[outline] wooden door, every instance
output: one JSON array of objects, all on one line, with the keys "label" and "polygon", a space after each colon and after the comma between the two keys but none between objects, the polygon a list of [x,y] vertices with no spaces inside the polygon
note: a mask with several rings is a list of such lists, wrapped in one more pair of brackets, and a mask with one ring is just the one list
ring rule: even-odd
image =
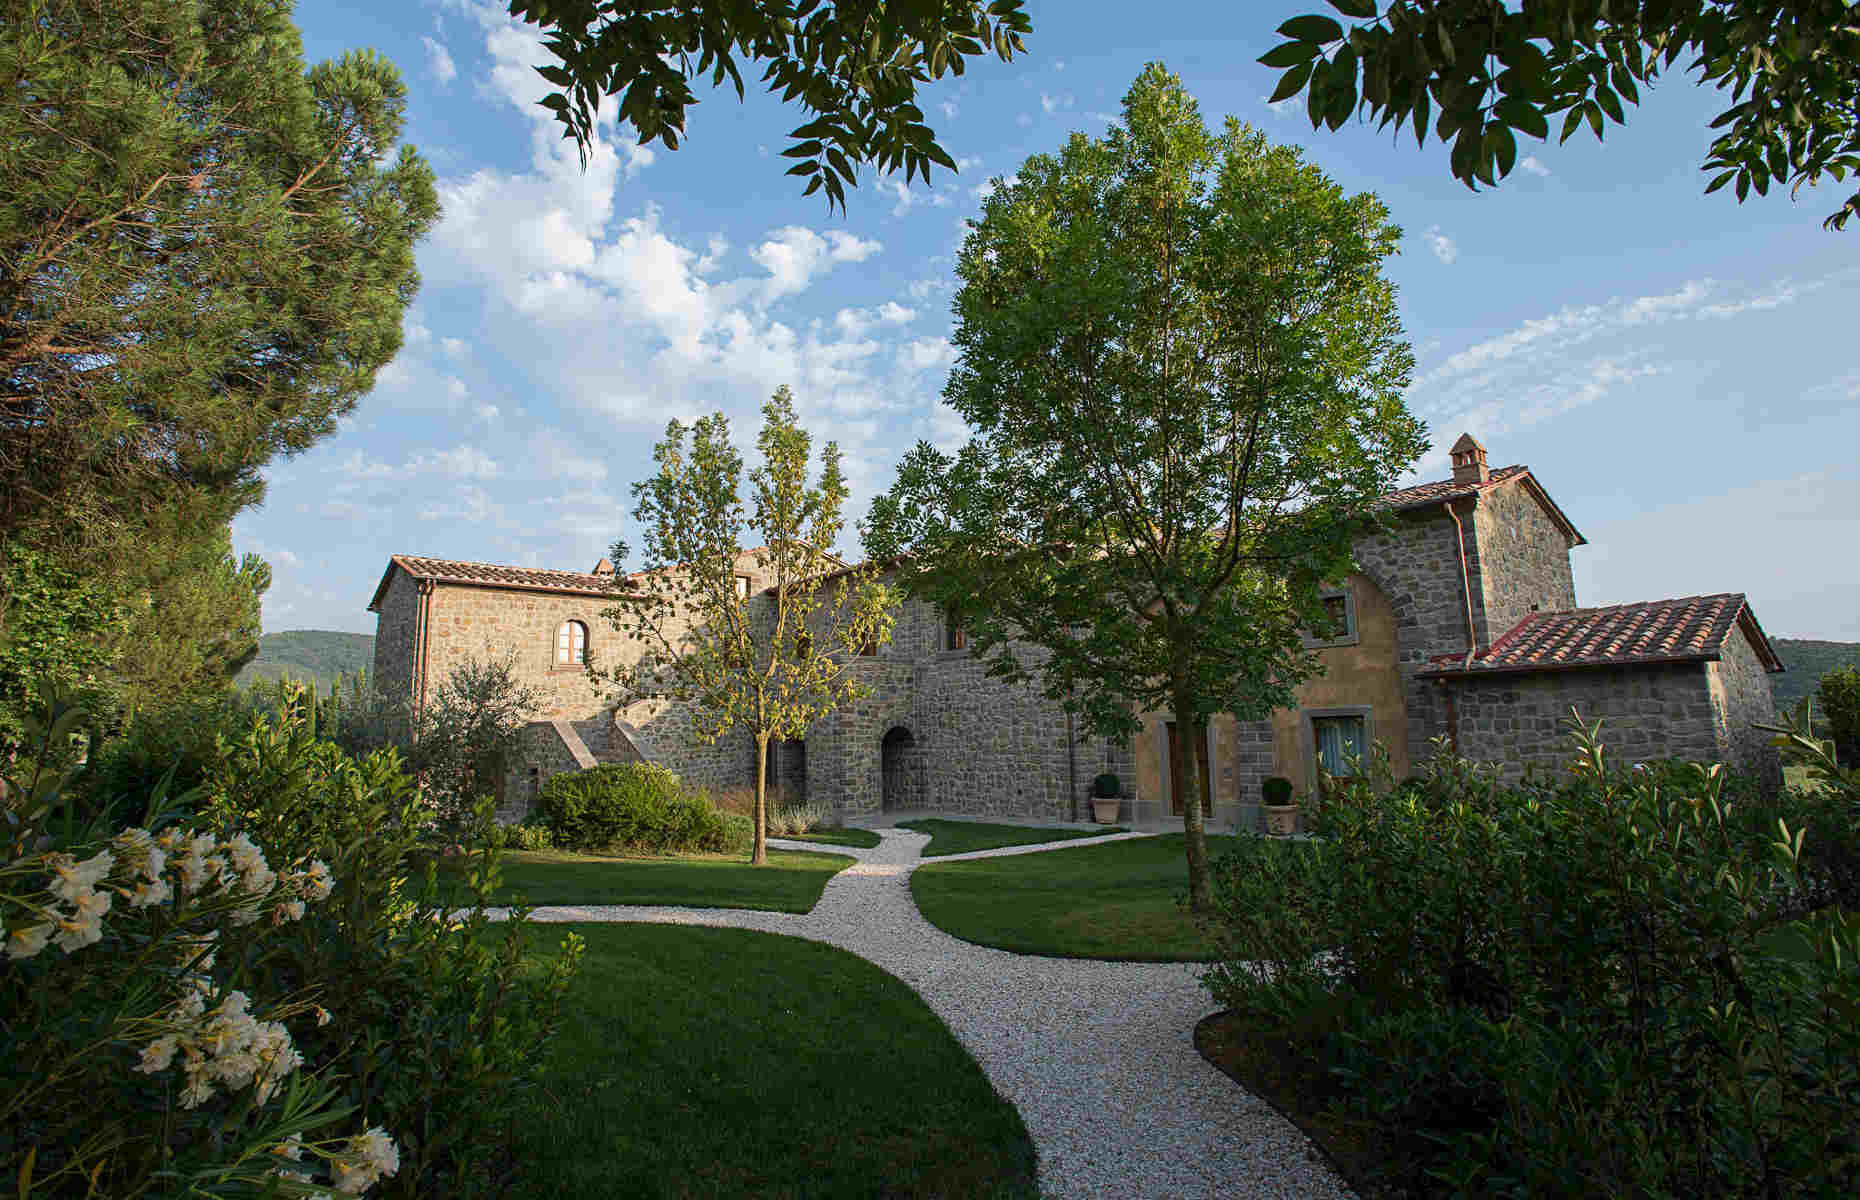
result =
[{"label": "wooden door", "polygon": [[[1171,813],[1178,816],[1184,813],[1183,781],[1184,777],[1181,740],[1175,722],[1167,722],[1167,733],[1170,771]],[[1195,738],[1195,751],[1200,780],[1201,805],[1204,816],[1211,815],[1211,790],[1208,739],[1204,730],[1202,736]]]}]

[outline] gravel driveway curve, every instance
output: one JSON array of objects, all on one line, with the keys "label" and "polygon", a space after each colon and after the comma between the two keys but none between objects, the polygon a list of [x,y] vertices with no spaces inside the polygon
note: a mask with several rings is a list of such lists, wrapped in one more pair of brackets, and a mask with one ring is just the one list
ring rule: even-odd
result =
[{"label": "gravel driveway curve", "polygon": [[[1038,1149],[1041,1192],[1052,1197],[1328,1197],[1352,1194],[1295,1127],[1205,1062],[1193,1046],[1193,1027],[1211,1008],[1192,964],[1120,963],[1021,955],[962,942],[925,921],[913,903],[908,884],[929,835],[901,829],[880,829],[881,846],[867,849],[770,840],[783,848],[831,851],[859,859],[829,882],[819,903],[807,914],[638,906],[551,906],[534,909],[530,919],[547,922],[662,922],[736,927],[805,937],[846,949],[891,972],[916,990],[972,1053],[1000,1093],[1017,1107]],[[1033,852],[1147,835],[1129,834],[937,857],[935,862]]]}]

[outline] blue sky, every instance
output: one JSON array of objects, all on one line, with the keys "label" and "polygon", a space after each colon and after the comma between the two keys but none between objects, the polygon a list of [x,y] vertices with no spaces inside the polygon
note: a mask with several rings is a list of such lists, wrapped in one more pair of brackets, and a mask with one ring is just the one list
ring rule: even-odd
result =
[{"label": "blue sky", "polygon": [[406,346],[335,437],[268,470],[268,502],[237,520],[234,545],[273,563],[264,628],[374,631],[365,604],[393,552],[585,570],[630,528],[630,494],[668,420],[724,410],[747,451],[769,392],[790,384],[805,426],[845,450],[856,516],[918,437],[956,445],[962,424],[939,400],[947,369],[954,252],[988,182],[1076,131],[1101,132],[1144,62],[1159,58],[1182,77],[1211,125],[1232,114],[1294,144],[1350,191],[1376,191],[1407,235],[1389,267],[1419,364],[1408,402],[1434,438],[1416,478],[1444,476],[1446,447],[1464,430],[1486,442],[1493,465],[1526,462],[1590,542],[1573,553],[1579,604],[1610,604],[1719,591],[1746,591],[1770,635],[1860,640],[1860,356],[1860,234],[1822,232],[1833,188],[1734,203],[1730,191],[1700,196],[1707,127],[1724,100],[1677,74],[1650,90],[1600,147],[1585,131],[1565,145],[1526,143],[1512,178],[1475,196],[1447,175],[1444,149],[1357,125],[1315,134],[1300,112],[1265,104],[1278,73],[1257,64],[1281,20],[1322,4],[1111,4],[1030,0],[1029,55],[936,84],[920,102],[962,172],[912,186],[864,173],[843,217],[792,186],[777,155],[804,114],[765,97],[702,93],[679,151],[643,150],[608,124],[587,171],[542,108],[536,37],[491,3],[367,4],[305,0],[296,11],[310,61],[372,46],[399,64],[411,92],[406,137],[436,169],[446,215],[418,253],[424,284],[405,320]]}]

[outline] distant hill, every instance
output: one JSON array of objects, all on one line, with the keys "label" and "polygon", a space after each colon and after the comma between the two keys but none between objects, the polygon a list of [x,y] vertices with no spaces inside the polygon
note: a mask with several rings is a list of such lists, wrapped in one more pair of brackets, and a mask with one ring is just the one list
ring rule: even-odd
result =
[{"label": "distant hill", "polygon": [[307,683],[313,680],[327,689],[339,675],[349,678],[372,671],[374,639],[372,635],[316,630],[300,630],[268,634],[261,637],[259,655],[236,676],[235,685],[244,688],[261,681],[269,682],[285,676]]},{"label": "distant hill", "polygon": [[1821,677],[1832,670],[1851,665],[1860,666],[1860,643],[1780,638],[1772,638],[1771,643],[1786,669],[1785,674],[1771,676],[1774,697],[1778,711],[1790,711],[1800,699],[1813,693]]}]

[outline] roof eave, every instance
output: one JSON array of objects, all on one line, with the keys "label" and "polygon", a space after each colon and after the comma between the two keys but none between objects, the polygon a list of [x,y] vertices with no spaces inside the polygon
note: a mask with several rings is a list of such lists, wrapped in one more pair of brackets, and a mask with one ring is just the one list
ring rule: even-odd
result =
[{"label": "roof eave", "polygon": [[1682,655],[1636,656],[1609,661],[1589,661],[1569,663],[1531,663],[1464,669],[1444,665],[1440,667],[1418,671],[1416,677],[1469,679],[1496,676],[1579,670],[1699,663],[1719,660],[1722,654],[1715,652],[1699,652]]}]

